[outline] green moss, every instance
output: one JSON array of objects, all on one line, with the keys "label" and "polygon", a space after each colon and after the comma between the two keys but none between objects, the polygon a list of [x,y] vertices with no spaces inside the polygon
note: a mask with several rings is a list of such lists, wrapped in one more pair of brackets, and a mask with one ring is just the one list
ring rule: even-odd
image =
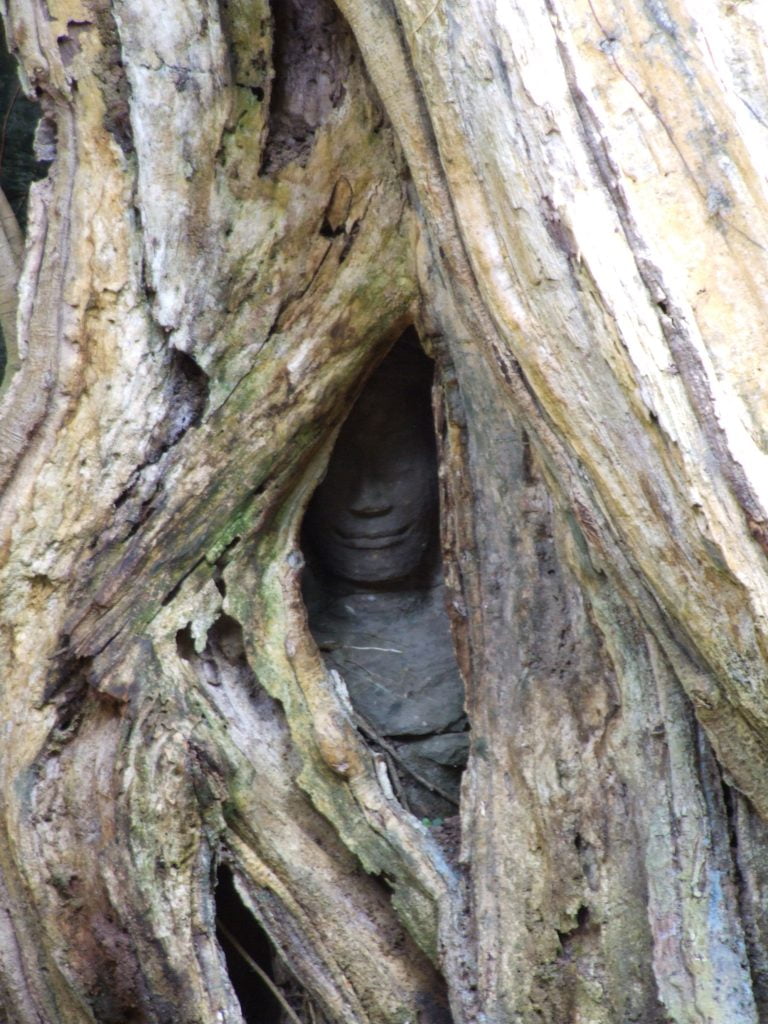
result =
[{"label": "green moss", "polygon": [[232,109],[223,148],[223,161],[232,172],[233,190],[241,197],[252,189],[258,177],[261,161],[262,140],[268,121],[271,80],[273,73],[271,52],[272,48],[272,21],[269,5],[263,2],[249,3],[234,0],[223,8],[224,29],[229,43],[230,65],[232,77]]}]

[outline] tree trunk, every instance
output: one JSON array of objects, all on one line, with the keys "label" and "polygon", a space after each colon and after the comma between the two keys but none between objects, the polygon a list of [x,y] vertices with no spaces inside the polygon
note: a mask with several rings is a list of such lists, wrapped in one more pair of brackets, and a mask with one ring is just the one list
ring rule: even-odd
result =
[{"label": "tree trunk", "polygon": [[[8,38],[44,108],[39,138],[57,140],[51,171],[32,190],[13,332],[7,323],[9,263],[0,267],[0,323],[12,354],[0,396],[0,650],[4,721],[0,760],[0,1020],[12,1022],[372,1022],[733,1023],[768,1021],[768,616],[767,424],[761,368],[766,348],[768,89],[763,61],[766,21],[753,3],[613,5],[606,0],[279,0],[165,0],[20,0],[1,5]],[[421,822],[397,801],[382,752],[359,727],[341,677],[328,670],[309,630],[302,589],[301,521],[341,426],[373,368],[408,327],[435,361],[434,410],[440,461],[442,553],[454,645],[464,679],[472,748],[462,784],[458,856],[453,823]]]}]

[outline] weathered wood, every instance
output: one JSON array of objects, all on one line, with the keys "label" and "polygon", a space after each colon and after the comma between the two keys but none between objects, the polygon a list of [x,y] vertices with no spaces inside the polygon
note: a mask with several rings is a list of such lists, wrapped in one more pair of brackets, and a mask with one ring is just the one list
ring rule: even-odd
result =
[{"label": "weathered wood", "polygon": [[18,280],[22,254],[23,240],[14,213],[0,189],[0,343],[2,347],[2,356],[3,370],[8,366],[7,375],[15,373],[19,366],[16,341],[16,317]]},{"label": "weathered wood", "polygon": [[[767,213],[762,188],[768,106],[759,16],[744,2],[708,12],[682,0],[625,10],[604,0],[492,4],[471,0],[356,0],[184,2],[162,12],[143,0],[3,4],[7,30],[56,130],[57,152],[47,180],[35,185],[18,295],[18,363],[5,379],[0,410],[0,673],[4,723],[0,759],[0,1003],[9,1021],[239,1021],[240,1011],[216,928],[215,874],[224,864],[239,902],[269,936],[300,1019],[354,1022],[447,1021],[482,1021],[751,1023],[766,1019],[766,606],[763,384]],[[395,800],[384,763],[357,729],[343,681],[327,670],[308,629],[301,591],[300,522],[342,422],[375,364],[409,324],[436,362],[435,411],[441,462],[442,542],[454,642],[465,681],[473,747],[462,788],[460,861]]]}]

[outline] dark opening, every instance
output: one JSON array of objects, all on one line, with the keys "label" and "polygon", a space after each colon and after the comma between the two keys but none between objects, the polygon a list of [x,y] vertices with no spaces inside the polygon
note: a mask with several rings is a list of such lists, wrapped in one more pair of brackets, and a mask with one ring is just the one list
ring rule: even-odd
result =
[{"label": "dark opening", "polygon": [[45,176],[48,164],[37,159],[34,152],[34,137],[36,128],[42,112],[40,104],[28,99],[23,93],[18,75],[18,63],[8,50],[3,24],[0,18],[0,187],[12,208],[22,230],[26,227],[28,195],[31,183]]},{"label": "dark opening", "polygon": [[[42,112],[39,104],[28,99],[23,93],[18,75],[18,64],[8,49],[2,18],[0,18],[0,187],[22,232],[26,230],[28,197],[31,183],[46,175],[47,163],[37,160],[34,151],[34,136]],[[0,323],[0,384],[4,378],[7,364],[7,346]]]},{"label": "dark opening", "polygon": [[589,908],[583,904],[578,907],[574,925],[567,930],[563,931],[558,930],[557,932],[564,954],[569,955],[575,942],[586,937],[592,932],[596,932],[600,926],[593,924]]},{"label": "dark opening", "polygon": [[324,219],[319,232],[322,237],[330,239],[335,238],[344,233],[345,228],[343,224],[340,224],[335,227],[332,227],[328,220]]},{"label": "dark opening", "polygon": [[170,418],[173,423],[167,445],[175,444],[189,427],[199,426],[206,407],[209,393],[209,378],[197,362],[186,352],[173,348],[171,354],[171,364],[170,385],[172,397],[172,409]]},{"label": "dark opening", "polygon": [[464,689],[455,656],[445,604],[445,590],[440,553],[437,452],[431,401],[433,365],[421,349],[415,330],[408,329],[372,375],[341,430],[326,473],[310,503],[304,522],[303,544],[308,564],[303,586],[310,627],[327,664],[338,671],[346,683],[361,735],[385,758],[395,794],[407,809],[433,827],[457,813],[460,778],[468,753],[468,724],[464,708]]},{"label": "dark opening", "polygon": [[274,35],[272,58],[274,72],[269,113],[269,128],[261,169],[262,174],[274,173],[292,161],[305,162],[312,147],[316,131],[343,100],[345,93],[345,81],[351,61],[352,46],[351,33],[331,0],[281,0],[273,5]]},{"label": "dark opening", "polygon": [[223,865],[218,868],[215,896],[217,923],[217,938],[225,956],[228,974],[240,1004],[245,1024],[280,1024],[283,1018],[281,1005],[267,984],[248,960],[252,961],[274,982],[273,962],[274,952],[269,938],[239,897],[235,887],[231,870]]}]

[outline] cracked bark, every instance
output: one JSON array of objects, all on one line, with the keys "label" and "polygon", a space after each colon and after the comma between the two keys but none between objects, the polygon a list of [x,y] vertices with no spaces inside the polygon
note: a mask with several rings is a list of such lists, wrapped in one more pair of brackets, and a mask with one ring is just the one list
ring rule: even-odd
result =
[{"label": "cracked bark", "polygon": [[[768,117],[761,20],[749,4],[730,5],[709,19],[683,0],[619,11],[606,0],[505,4],[355,0],[187,2],[158,17],[146,0],[23,2],[1,6],[7,32],[58,140],[48,178],[34,185],[19,283],[0,291],[3,334],[14,303],[17,350],[0,392],[0,674],[4,707],[0,767],[0,1018],[15,1022],[281,1021],[291,1016],[247,964],[252,959],[303,1022],[435,1022],[516,1021],[679,1024],[766,1021],[766,641],[764,340],[768,223],[761,181]],[[376,363],[409,325],[435,362],[443,553],[454,642],[466,686],[472,745],[462,791],[460,857],[454,858],[455,822],[441,832],[413,819],[391,793],[383,760],[365,745],[339,678],[328,673],[308,630],[301,591],[300,521],[344,419]]]}]

